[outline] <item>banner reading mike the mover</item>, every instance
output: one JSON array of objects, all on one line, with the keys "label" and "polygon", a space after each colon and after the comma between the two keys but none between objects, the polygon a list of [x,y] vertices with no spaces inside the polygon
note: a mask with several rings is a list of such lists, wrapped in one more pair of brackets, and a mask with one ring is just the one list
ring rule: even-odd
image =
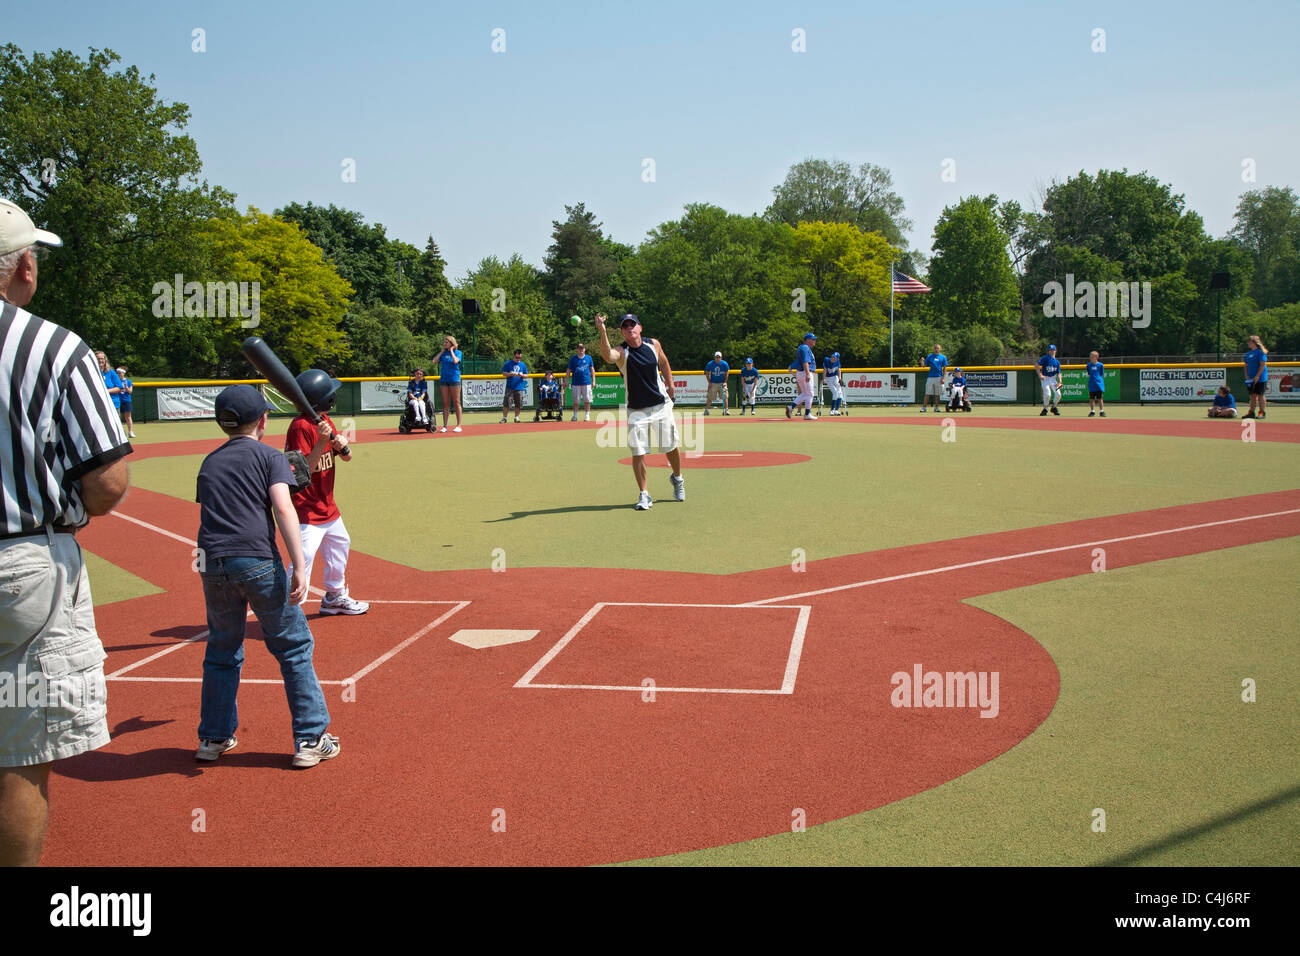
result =
[{"label": "banner reading mike the mover", "polygon": [[1141,402],[1174,401],[1211,401],[1218,388],[1226,383],[1226,368],[1207,368],[1203,369],[1141,369],[1140,374],[1140,388],[1139,397]]}]

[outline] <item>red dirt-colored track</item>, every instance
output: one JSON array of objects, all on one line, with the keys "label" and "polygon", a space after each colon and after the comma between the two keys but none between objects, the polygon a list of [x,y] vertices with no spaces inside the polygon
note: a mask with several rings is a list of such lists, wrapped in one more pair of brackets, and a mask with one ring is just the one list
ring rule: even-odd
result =
[{"label": "red dirt-colored track", "polygon": [[[1091,572],[1093,546],[1105,546],[1109,568],[1300,534],[1300,491],[1219,501],[924,545],[729,576],[602,570],[598,579],[567,568],[421,573],[354,552],[349,571],[353,592],[363,598],[472,602],[357,683],[354,702],[344,703],[338,685],[325,688],[344,751],[337,760],[305,772],[288,770],[288,715],[280,687],[253,683],[241,688],[240,746],[212,767],[193,763],[198,683],[110,681],[108,706],[115,739],[104,749],[57,764],[46,864],[574,864],[638,858],[788,831],[795,807],[813,824],[879,806],[953,778],[1003,753],[1044,720],[1059,693],[1057,669],[1039,643],[1005,622],[960,602],[967,597]],[[601,600],[738,605],[753,602],[811,607],[794,694],[643,693],[514,686]],[[786,638],[799,612],[758,606],[703,611],[713,628],[682,627],[682,608],[603,609],[530,683],[672,686],[778,688]],[[111,674],[203,628],[202,600],[187,545],[112,516],[97,520],[80,536],[86,547],[170,592],[96,609]],[[312,618],[321,680],[338,680],[420,630],[451,605],[376,604],[365,618]],[[890,675],[919,664],[926,670],[999,672],[999,716],[982,719],[975,710],[893,708]],[[126,511],[186,538],[197,526],[197,506],[137,489]],[[189,644],[131,672],[134,677],[200,677],[202,644]],[[539,628],[529,642],[475,651],[447,640],[459,628]],[[275,663],[251,643],[244,678],[275,678]],[[506,833],[492,832],[496,810],[505,812]],[[801,595],[891,577],[867,586]],[[207,831],[192,832],[201,809]]]}]

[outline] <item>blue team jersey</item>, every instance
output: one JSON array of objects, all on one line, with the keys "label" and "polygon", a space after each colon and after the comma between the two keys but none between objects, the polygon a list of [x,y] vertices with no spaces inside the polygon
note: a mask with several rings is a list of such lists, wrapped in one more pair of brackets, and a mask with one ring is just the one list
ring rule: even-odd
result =
[{"label": "blue team jersey", "polygon": [[1213,398],[1213,407],[1236,408],[1235,398],[1230,394],[1225,396],[1216,393]]},{"label": "blue team jersey", "polygon": [[755,367],[747,366],[740,371],[740,377],[745,383],[756,381],[759,376],[758,370]]},{"label": "blue team jersey", "polygon": [[1255,349],[1244,354],[1245,364],[1245,376],[1247,380],[1255,380],[1258,374],[1257,381],[1264,382],[1268,381],[1266,356],[1262,349]]},{"label": "blue team jersey", "polygon": [[810,372],[815,371],[816,361],[810,346],[802,343],[797,350],[794,362],[794,367],[795,371],[802,371],[805,362],[807,364]]},{"label": "blue team jersey", "polygon": [[[122,388],[122,382],[115,370],[110,369],[102,373],[105,386],[106,389],[118,388]],[[113,402],[115,408],[120,409],[121,397],[121,393],[112,393],[110,396]]]},{"label": "blue team jersey", "polygon": [[841,363],[837,360],[830,357],[824,360],[825,373],[827,378],[833,378],[839,376],[841,369]]},{"label": "blue team jersey", "polygon": [[124,402],[130,404],[132,401],[132,395],[129,389],[133,388],[133,383],[130,379],[122,378],[121,385],[124,391],[118,395],[120,402]]},{"label": "blue team jersey", "polygon": [[1060,363],[1056,358],[1050,355],[1043,355],[1037,364],[1045,376],[1050,377],[1057,375],[1060,370]]},{"label": "blue team jersey", "polygon": [[1100,362],[1095,363],[1088,363],[1086,367],[1088,376],[1088,383],[1089,391],[1104,392],[1104,364]]},{"label": "blue team jersey", "polygon": [[586,354],[580,356],[575,354],[569,361],[568,368],[571,386],[582,386],[591,385],[594,362],[591,356]]},{"label": "blue team jersey", "polygon": [[422,378],[419,382],[413,379],[408,382],[408,392],[417,398],[423,397],[427,391],[427,380]]},{"label": "blue team jersey", "polygon": [[929,369],[928,378],[941,378],[945,372],[948,362],[947,357],[941,354],[936,355],[932,353],[925,356],[924,363]]},{"label": "blue team jersey", "polygon": [[[515,361],[511,360],[506,362],[503,367],[503,374],[514,373],[518,373],[522,376],[526,376],[528,371],[526,364],[521,361]],[[512,390],[521,391],[527,389],[527,379],[523,377],[512,376],[506,379],[508,390]]]},{"label": "blue team jersey", "polygon": [[709,382],[712,384],[720,384],[726,382],[729,371],[729,365],[725,361],[715,360],[706,364],[705,369],[709,376]]},{"label": "blue team jersey", "polygon": [[[439,362],[440,368],[439,379],[442,384],[460,384],[460,362],[452,360],[444,351],[439,354]],[[462,359],[462,352],[458,349],[453,351],[456,360]]]},{"label": "blue team jersey", "polygon": [[543,380],[539,385],[539,394],[543,399],[559,398],[560,383],[555,380],[547,381]]},{"label": "blue team jersey", "polygon": [[964,387],[966,383],[966,380],[964,376],[954,376],[951,381],[951,385],[954,386]]}]

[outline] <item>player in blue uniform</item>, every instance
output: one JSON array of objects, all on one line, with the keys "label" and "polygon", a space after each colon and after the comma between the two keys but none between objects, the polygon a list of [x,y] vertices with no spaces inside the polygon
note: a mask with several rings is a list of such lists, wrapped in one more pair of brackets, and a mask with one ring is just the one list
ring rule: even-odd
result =
[{"label": "player in blue uniform", "polygon": [[1037,364],[1037,370],[1041,383],[1043,398],[1043,407],[1039,417],[1048,415],[1049,407],[1052,414],[1059,416],[1058,404],[1061,396],[1060,369],[1060,364],[1056,356],[1057,347],[1053,344],[1048,347],[1048,353],[1042,356]]},{"label": "player in blue uniform", "polygon": [[1218,390],[1208,411],[1207,417],[1214,418],[1234,418],[1238,415],[1235,400],[1227,386],[1223,384]]},{"label": "player in blue uniform", "polygon": [[1100,362],[1098,351],[1091,351],[1087,365],[1088,384],[1090,403],[1089,417],[1093,417],[1099,411],[1101,417],[1107,417],[1104,408],[1104,364]]},{"label": "player in blue uniform", "polygon": [[1266,403],[1266,384],[1268,379],[1267,364],[1268,351],[1263,345],[1259,335],[1250,335],[1247,343],[1251,348],[1245,355],[1245,380],[1250,404],[1248,412],[1242,417],[1264,419]]},{"label": "player in blue uniform", "polygon": [[756,418],[755,405],[755,397],[759,373],[755,367],[753,357],[745,359],[745,364],[740,373],[741,385],[741,413],[743,417],[745,404],[749,405],[751,416]]},{"label": "player in blue uniform", "polygon": [[428,425],[428,410],[426,404],[426,399],[428,386],[424,376],[423,368],[415,368],[412,379],[408,381],[407,401],[417,422],[423,425]]},{"label": "player in blue uniform", "polygon": [[548,420],[563,421],[563,414],[561,404],[561,383],[555,379],[553,371],[547,371],[543,380],[538,384],[539,398],[539,404],[534,421],[539,422],[543,416],[541,412],[545,411],[545,416]]},{"label": "player in blue uniform", "polygon": [[947,407],[947,411],[954,411],[960,408],[969,413],[973,410],[967,394],[967,383],[962,368],[956,367],[950,383],[951,395]]},{"label": "player in blue uniform", "polygon": [[793,364],[799,393],[795,401],[788,406],[786,412],[787,418],[791,418],[796,407],[800,405],[804,406],[803,420],[808,421],[816,420],[816,416],[811,412],[816,374],[816,361],[812,351],[812,346],[818,337],[810,331],[804,337],[803,341],[797,349]]},{"label": "player in blue uniform", "polygon": [[840,353],[835,352],[824,360],[824,382],[831,392],[832,404],[830,415],[835,416],[842,414],[843,389],[842,384],[842,370],[840,360]]}]

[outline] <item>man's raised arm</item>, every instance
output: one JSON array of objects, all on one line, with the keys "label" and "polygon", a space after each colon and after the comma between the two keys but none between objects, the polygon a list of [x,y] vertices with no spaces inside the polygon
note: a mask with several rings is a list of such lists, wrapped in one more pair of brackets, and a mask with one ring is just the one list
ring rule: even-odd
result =
[{"label": "man's raised arm", "polygon": [[607,317],[603,314],[598,314],[595,319],[599,337],[599,350],[602,357],[611,364],[620,365],[622,356],[621,350],[610,345],[605,323]]}]

